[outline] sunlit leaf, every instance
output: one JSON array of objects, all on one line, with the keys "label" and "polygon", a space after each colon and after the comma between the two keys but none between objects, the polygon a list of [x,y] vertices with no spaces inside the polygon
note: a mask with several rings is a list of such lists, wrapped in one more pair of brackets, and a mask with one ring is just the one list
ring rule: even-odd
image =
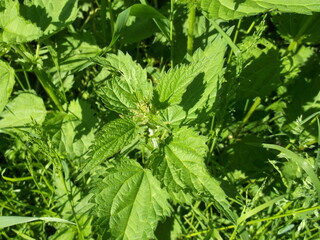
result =
[{"label": "sunlit leaf", "polygon": [[254,15],[265,12],[273,10],[278,10],[284,12],[291,12],[305,14],[310,14],[313,12],[320,12],[320,2],[317,0],[197,0],[203,10],[207,11],[211,17],[215,18],[219,18],[227,20],[236,19],[246,16]]},{"label": "sunlit leaf", "polygon": [[2,61],[0,61],[0,93],[1,91],[0,98],[0,113],[2,112],[9,99],[10,96],[15,82],[14,77],[14,69],[8,64]]},{"label": "sunlit leaf", "polygon": [[17,1],[5,0],[4,7],[0,13],[0,29],[3,29],[0,33],[0,42],[5,42],[18,43],[30,41],[38,39],[42,37],[50,35],[62,29],[74,21],[77,15],[77,0],[57,0],[53,2],[40,0],[26,1],[20,3]]},{"label": "sunlit leaf", "polygon": [[123,148],[131,143],[132,140],[136,137],[137,131],[137,127],[135,123],[128,119],[117,119],[107,124],[100,130],[98,135],[95,140],[91,149],[91,157],[78,176],[77,179],[79,179],[94,168],[94,167],[98,165],[105,160],[109,158],[118,152]]},{"label": "sunlit leaf", "polygon": [[143,105],[148,104],[150,102],[153,95],[153,90],[152,83],[147,80],[147,74],[145,69],[135,62],[134,62],[130,56],[119,51],[118,55],[110,54],[105,58],[97,57],[92,59],[93,61],[106,67],[114,74],[113,78],[108,80],[107,81],[105,86],[97,91],[107,107],[119,113],[132,115],[139,111],[144,112]]},{"label": "sunlit leaf", "polygon": [[136,161],[122,160],[121,163],[110,169],[105,174],[105,178],[97,183],[96,191],[98,192],[96,196],[97,209],[96,211],[99,217],[104,219],[108,224],[111,234],[116,239],[141,240],[154,239],[154,231],[157,225],[158,221],[169,215],[171,211],[168,202],[169,195],[165,190],[161,189],[159,181],[152,175],[150,171],[142,168]]},{"label": "sunlit leaf", "polygon": [[1,113],[0,116],[1,120],[0,121],[0,129],[9,128],[19,127],[23,127],[35,121],[40,124],[44,121],[46,114],[46,109],[43,100],[39,97],[31,93],[21,93],[15,98],[6,105],[6,110]]}]

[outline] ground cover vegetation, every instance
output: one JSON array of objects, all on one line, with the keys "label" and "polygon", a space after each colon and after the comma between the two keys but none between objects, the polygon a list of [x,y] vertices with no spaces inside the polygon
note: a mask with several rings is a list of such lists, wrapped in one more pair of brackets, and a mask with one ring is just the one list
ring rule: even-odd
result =
[{"label": "ground cover vegetation", "polygon": [[320,4],[318,0],[166,0],[57,0],[53,1],[31,0],[1,0],[0,6],[0,239],[47,239],[54,240],[77,239],[160,239],[320,239],[319,213],[320,183],[318,176],[320,160],[320,54]]}]

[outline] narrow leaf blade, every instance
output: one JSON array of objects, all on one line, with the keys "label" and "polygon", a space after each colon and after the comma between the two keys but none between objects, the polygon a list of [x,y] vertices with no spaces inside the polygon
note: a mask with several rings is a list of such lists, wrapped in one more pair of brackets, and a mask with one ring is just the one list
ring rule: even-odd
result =
[{"label": "narrow leaf blade", "polygon": [[42,220],[42,221],[57,222],[61,223],[74,224],[74,223],[63,219],[51,217],[31,217],[13,216],[0,216],[0,228],[2,228],[12,226],[19,224]]}]

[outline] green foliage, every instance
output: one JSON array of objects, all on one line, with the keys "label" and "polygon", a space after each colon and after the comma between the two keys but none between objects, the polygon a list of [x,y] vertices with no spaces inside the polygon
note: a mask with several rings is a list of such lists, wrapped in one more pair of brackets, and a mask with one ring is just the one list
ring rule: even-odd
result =
[{"label": "green foliage", "polygon": [[44,120],[46,115],[46,111],[43,100],[39,97],[31,93],[21,93],[6,105],[6,110],[1,113],[0,117],[2,118],[0,121],[0,128],[3,132],[7,128],[22,127],[25,125],[30,124],[34,121],[37,121],[40,125]]},{"label": "green foliage", "polygon": [[0,79],[0,90],[2,93],[0,97],[0,113],[2,112],[4,108],[7,103],[12,92],[15,81],[14,76],[14,69],[11,68],[9,64],[6,63],[1,61],[0,64],[0,69],[1,74]]},{"label": "green foliage", "polygon": [[241,0],[237,1],[229,0],[197,0],[202,9],[208,12],[211,17],[216,18],[220,18],[226,20],[237,19],[246,16],[254,15],[268,11],[273,10],[277,10],[283,12],[290,12],[304,14],[310,14],[313,12],[320,12],[320,3],[316,0],[280,0],[282,1],[266,0],[257,1],[251,0]]},{"label": "green foliage", "polygon": [[316,239],[320,237],[318,222],[320,184],[318,176],[320,163],[320,123],[319,38],[318,21],[320,6],[317,1],[230,0],[166,1],[118,1],[60,0],[54,1],[26,0],[0,1],[0,209],[0,239],[49,239],[53,240],[76,239],[256,239]]},{"label": "green foliage", "polygon": [[78,180],[85,174],[91,170],[96,166],[106,159],[112,156],[131,143],[132,140],[134,140],[137,134],[137,128],[136,124],[128,119],[117,119],[107,124],[100,130],[99,134],[96,139],[93,147],[91,150],[91,158],[88,163],[84,166],[82,173],[78,176]]},{"label": "green foliage", "polygon": [[20,43],[35,40],[54,33],[60,30],[73,22],[77,15],[77,7],[76,9],[77,0],[61,0],[55,1],[55,4],[45,1],[39,0],[27,1],[23,4],[21,4],[17,1],[4,0],[4,5],[0,14],[0,27],[2,30],[0,36],[0,42],[13,43]]},{"label": "green foliage", "polygon": [[142,168],[136,161],[121,159],[121,163],[108,169],[106,173],[106,177],[99,181],[95,189],[97,192],[95,200],[97,204],[97,216],[108,223],[108,228],[113,236],[118,239],[149,239],[154,237],[153,231],[155,230],[158,221],[169,215],[171,210],[168,201],[169,196],[167,192],[161,189],[160,182],[152,175],[150,171]]}]

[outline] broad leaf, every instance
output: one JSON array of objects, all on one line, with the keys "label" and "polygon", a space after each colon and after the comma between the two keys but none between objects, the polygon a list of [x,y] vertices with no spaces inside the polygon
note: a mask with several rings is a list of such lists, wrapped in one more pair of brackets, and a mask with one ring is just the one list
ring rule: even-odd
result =
[{"label": "broad leaf", "polygon": [[43,33],[40,28],[35,25],[30,21],[25,20],[24,18],[20,16],[19,11],[20,6],[18,1],[14,1],[6,0],[4,10],[0,12],[0,42],[15,43],[31,41],[38,38],[42,36]]},{"label": "broad leaf", "polygon": [[43,102],[42,98],[30,93],[21,93],[14,99],[8,103],[5,110],[0,115],[0,128],[7,128],[22,127],[35,121],[40,124],[44,121],[46,114],[46,109]]},{"label": "broad leaf", "polygon": [[220,18],[226,20],[236,19],[247,16],[254,15],[265,12],[273,10],[278,10],[282,12],[288,12],[304,14],[310,14],[313,12],[320,12],[320,2],[317,0],[235,0],[197,0],[200,4],[201,8],[209,13],[210,16],[214,18]]},{"label": "broad leaf", "polygon": [[204,162],[204,157],[207,151],[206,138],[197,134],[192,130],[184,127],[174,133],[174,137],[170,143],[164,147],[164,154],[158,160],[159,166],[155,168],[161,176],[165,185],[169,188],[178,191],[182,189],[191,189],[193,192],[202,189],[201,183],[199,182],[199,178],[204,175],[208,174]]},{"label": "broad leaf", "polygon": [[83,169],[80,175],[76,178],[79,179],[98,165],[106,159],[111,157],[118,152],[123,148],[131,143],[132,140],[136,137],[137,133],[137,127],[135,123],[128,119],[117,119],[107,124],[100,130],[98,135],[91,149],[91,157]]},{"label": "broad leaf", "polygon": [[130,56],[119,51],[118,55],[110,54],[105,58],[97,57],[92,60],[110,69],[114,73],[114,77],[107,81],[106,85],[100,89],[98,93],[103,100],[107,107],[119,113],[126,114],[136,114],[138,110],[144,112],[143,106],[144,106],[150,102],[153,95],[153,89],[152,84],[147,78],[146,70],[141,67],[140,65],[133,61]]},{"label": "broad leaf", "polygon": [[[225,52],[227,48],[227,44],[225,39],[219,35],[213,41],[209,43],[207,47],[203,50],[198,49],[189,60],[196,63],[198,62],[202,62],[201,69],[197,69],[204,74],[203,79],[195,79],[188,87],[186,91],[183,96],[181,105],[189,114],[200,111],[202,107],[207,111],[211,111],[212,105],[214,104],[217,92],[223,79],[224,69],[224,60]],[[228,33],[232,33],[229,30]]]},{"label": "broad leaf", "polygon": [[116,21],[114,33],[110,44],[109,47],[113,46],[114,44],[120,36],[126,25],[130,16],[141,17],[141,18],[148,19],[152,18],[155,23],[159,29],[164,35],[167,39],[170,39],[170,21],[158,11],[150,6],[148,5],[139,4],[135,4],[130,7],[126,9],[118,15],[117,21]]},{"label": "broad leaf", "polygon": [[125,161],[123,161],[107,171],[104,179],[97,184],[98,190],[96,195],[97,211],[98,216],[108,223],[110,231],[114,239],[142,240],[153,239],[154,234],[158,221],[169,215],[171,210],[168,201],[169,195],[165,190],[161,189],[159,181],[152,175],[150,171],[141,167],[137,162],[129,160]]},{"label": "broad leaf", "polygon": [[68,113],[64,112],[59,112],[49,113],[46,120],[44,124],[44,130],[52,136],[52,141],[56,146],[60,153],[66,155],[69,160],[73,159],[77,157],[83,157],[88,150],[94,139],[95,124],[97,120],[94,112],[87,103],[81,100],[77,100],[75,101],[71,101],[68,108]]},{"label": "broad leaf", "polygon": [[0,106],[0,113],[2,112],[4,108],[7,103],[13,89],[14,83],[15,83],[14,74],[14,69],[10,67],[10,65],[2,61],[0,61]]},{"label": "broad leaf", "polygon": [[54,4],[50,1],[37,0],[29,1],[24,1],[24,3],[20,3],[17,1],[5,0],[4,9],[0,13],[0,27],[2,30],[0,34],[0,42],[20,43],[35,40],[41,37],[50,35],[69,25],[77,17],[77,0],[55,0]]},{"label": "broad leaf", "polygon": [[[193,56],[188,58],[190,65],[185,65],[162,74],[159,84],[156,89],[158,97],[157,101],[160,108],[163,108],[169,105],[171,106],[163,111],[166,121],[172,122],[178,122],[184,119],[193,120],[197,118],[202,111],[207,112],[212,111],[213,106],[217,92],[223,78],[224,69],[223,66],[226,47],[226,43],[225,39],[218,35],[208,46],[205,50],[198,49]],[[175,106],[177,103],[179,107]]]},{"label": "broad leaf", "polygon": [[157,158],[152,168],[160,177],[167,188],[176,192],[182,190],[193,193],[196,196],[201,196],[204,198],[208,197],[214,200],[215,206],[231,220],[235,223],[236,217],[230,209],[230,205],[226,198],[226,195],[220,186],[218,181],[211,177],[204,162],[204,157],[207,151],[206,138],[202,136],[192,130],[185,127],[182,127],[174,133],[173,139],[164,148],[163,154]]},{"label": "broad leaf", "polygon": [[[181,102],[183,94],[184,94],[188,85],[200,74],[198,69],[201,68],[202,62],[192,64],[188,65],[182,65],[178,67],[170,69],[168,72],[161,73],[160,81],[156,89],[158,95],[156,100],[159,108],[165,108],[168,106],[178,104]],[[200,78],[203,76],[199,76]]]}]

